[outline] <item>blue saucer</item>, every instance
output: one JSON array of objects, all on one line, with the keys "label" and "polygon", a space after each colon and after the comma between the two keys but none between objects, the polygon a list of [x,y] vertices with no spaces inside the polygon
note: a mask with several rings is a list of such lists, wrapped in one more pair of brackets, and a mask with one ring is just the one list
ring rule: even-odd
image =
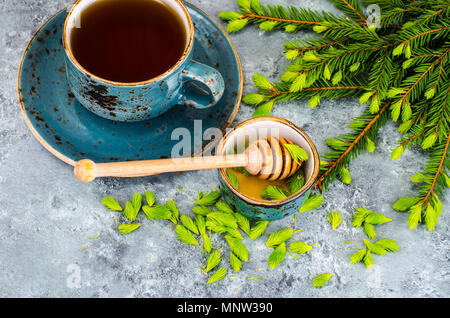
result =
[{"label": "blue saucer", "polygon": [[[127,161],[166,158],[171,156],[172,149],[180,140],[172,140],[172,132],[177,128],[185,128],[191,133],[191,154],[211,149],[218,140],[214,136],[213,140],[202,140],[201,136],[210,128],[217,128],[224,132],[231,125],[239,107],[242,94],[242,72],[238,56],[226,33],[208,15],[189,3],[185,3],[192,17],[195,27],[194,59],[218,69],[224,77],[226,88],[223,98],[216,106],[207,110],[197,110],[182,106],[177,106],[167,113],[157,118],[142,122],[130,123],[116,122],[101,118],[81,106],[70,91],[66,79],[64,60],[64,48],[62,42],[62,29],[68,10],[64,9],[48,20],[36,33],[26,48],[20,67],[18,78],[18,87],[19,99],[23,116],[32,133],[45,148],[58,158],[71,165],[80,159],[87,158],[97,162]],[[198,121],[194,130],[194,120],[201,120],[201,126]]]}]

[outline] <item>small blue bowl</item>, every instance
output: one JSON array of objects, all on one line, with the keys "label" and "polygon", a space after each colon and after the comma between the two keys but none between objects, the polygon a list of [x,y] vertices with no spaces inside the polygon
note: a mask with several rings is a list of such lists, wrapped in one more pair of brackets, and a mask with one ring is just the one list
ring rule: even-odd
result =
[{"label": "small blue bowl", "polygon": [[228,153],[238,144],[243,141],[248,140],[249,136],[256,134],[258,136],[278,136],[290,139],[291,141],[300,146],[308,153],[309,159],[303,163],[305,176],[305,185],[297,192],[284,199],[275,201],[260,200],[240,193],[231,183],[227,177],[225,169],[218,169],[220,182],[220,186],[225,201],[235,207],[236,211],[251,219],[272,221],[280,219],[293,214],[299,210],[308,197],[313,186],[319,174],[320,166],[319,156],[315,146],[307,134],[292,123],[282,118],[274,117],[260,117],[248,120],[238,125],[232,130],[228,132],[220,142],[217,148],[217,153],[223,155]]}]

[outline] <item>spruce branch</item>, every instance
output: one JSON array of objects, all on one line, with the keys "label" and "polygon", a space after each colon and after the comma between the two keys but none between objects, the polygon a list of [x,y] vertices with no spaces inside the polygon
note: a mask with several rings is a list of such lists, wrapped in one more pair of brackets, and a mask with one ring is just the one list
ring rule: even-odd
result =
[{"label": "spruce branch", "polygon": [[301,99],[310,99],[309,103],[310,107],[314,107],[320,104],[320,97],[331,99],[359,95],[367,89],[366,83],[356,78],[351,80],[349,79],[342,80],[337,86],[319,79],[310,87],[297,91],[291,90],[291,84],[285,82],[271,83],[271,89],[263,89],[257,94],[251,94],[244,96],[243,101],[248,104],[256,106],[260,111],[253,116],[268,116],[270,113],[275,103]]},{"label": "spruce branch", "polygon": [[402,30],[398,33],[397,37],[401,42],[397,48],[406,48],[410,47],[412,49],[417,46],[418,47],[423,47],[429,45],[433,41],[440,38],[447,38],[450,33],[450,25],[449,21],[444,20],[441,24],[425,25],[418,25],[415,27],[406,28]]},{"label": "spruce branch", "polygon": [[[432,181],[417,194],[420,194],[426,192],[419,204],[423,204],[429,202],[432,194],[436,194],[443,195],[443,187],[440,186],[444,184],[444,182],[438,182],[439,176],[446,174],[443,169],[447,169],[450,166],[447,158],[450,141],[450,134],[449,134],[445,143],[437,146],[432,153],[431,159],[430,159],[425,172],[431,173],[430,172],[434,174]],[[437,156],[440,160],[436,162],[436,158],[434,158],[437,153]]]},{"label": "spruce branch", "polygon": [[302,55],[307,52],[310,51],[314,52],[315,51],[319,52],[321,50],[332,47],[339,47],[345,42],[351,38],[344,38],[336,41],[330,40],[323,38],[314,37],[306,40],[287,41],[284,47],[286,53],[290,51],[296,51],[296,54],[293,59],[297,58],[299,54]]},{"label": "spruce branch", "polygon": [[414,181],[421,183],[420,189],[414,198],[402,198],[401,200],[409,199],[409,203],[400,208],[398,208],[400,200],[396,203],[399,211],[409,210],[408,225],[413,230],[423,219],[429,231],[434,230],[438,222],[438,218],[441,214],[443,207],[439,197],[444,195],[443,190],[450,185],[450,180],[448,174],[448,169],[450,169],[450,160],[448,157],[448,153],[450,142],[450,133],[445,142],[440,143],[431,150],[430,154],[430,158],[427,163],[426,167],[422,173],[417,174],[418,178]]},{"label": "spruce branch", "polygon": [[[403,111],[402,117],[403,121],[409,120],[412,114],[411,104],[418,100],[423,94],[426,88],[426,84],[435,77],[434,85],[437,85],[442,75],[442,71],[443,67],[442,63],[443,59],[450,53],[450,49],[448,49],[431,62],[424,62],[415,69],[416,73],[404,79],[399,90],[396,91],[398,96],[395,100],[392,107],[392,117],[395,122],[402,111]],[[435,67],[440,65],[442,65],[439,69]]]},{"label": "spruce branch", "polygon": [[387,93],[395,78],[393,75],[398,74],[400,70],[400,66],[394,62],[391,56],[392,54],[392,49],[384,48],[379,54],[379,58],[375,58],[376,63],[372,67],[369,74],[369,86],[371,94],[370,112],[375,113],[378,111],[381,104],[386,98]]},{"label": "spruce branch", "polygon": [[381,10],[383,11],[387,11],[391,9],[400,8],[406,8],[408,3],[411,1],[407,0],[364,0],[363,3],[364,5],[369,6],[369,5],[374,4],[380,6]]},{"label": "spruce branch", "polygon": [[450,15],[450,4],[447,4],[441,8],[437,7],[439,9],[433,8],[435,10],[429,10],[424,14],[420,16],[413,22],[406,26],[410,27],[418,25],[424,25],[422,24],[432,23],[436,22],[437,19],[442,18],[448,18]]},{"label": "spruce branch", "polygon": [[283,28],[286,32],[293,33],[303,29],[311,29],[315,26],[319,26],[325,21],[337,23],[346,21],[343,17],[337,17],[331,13],[323,12],[317,12],[312,10],[301,8],[297,8],[293,6],[284,7],[280,5],[274,6],[265,6],[260,4],[259,0],[238,0],[241,12],[225,11],[220,13],[219,17],[229,22],[227,30],[231,32],[239,31],[247,25],[254,24],[259,25],[260,29],[266,31],[270,31]]},{"label": "spruce branch", "polygon": [[407,15],[410,10],[406,8],[401,8],[397,7],[387,11],[383,11],[383,12],[380,18],[380,23],[383,28],[384,28],[395,25],[399,25],[404,21],[405,17],[405,15]]},{"label": "spruce branch", "polygon": [[[410,211],[408,223],[412,229],[423,220],[430,230],[434,229],[443,206],[440,201],[446,187],[450,186],[448,153],[450,130],[450,6],[449,0],[363,0],[329,0],[343,12],[342,16],[300,8],[277,6],[262,6],[258,0],[238,0],[242,12],[223,12],[220,17],[229,22],[229,31],[237,31],[250,24],[258,24],[261,29],[267,31],[282,29],[288,32],[295,32],[302,29],[312,30],[322,36],[298,40],[287,41],[284,47],[285,57],[292,61],[286,68],[279,81],[272,83],[259,74],[255,85],[260,91],[243,97],[244,102],[256,106],[255,116],[268,116],[277,103],[309,98],[309,107],[315,107],[320,104],[322,98],[357,97],[362,104],[368,103],[367,110],[350,123],[351,132],[326,141],[333,151],[322,156],[321,171],[315,187],[325,191],[332,180],[338,178],[345,183],[352,181],[348,169],[351,162],[364,148],[373,153],[378,130],[390,118],[398,122],[398,131],[403,135],[390,155],[396,161],[406,149],[417,145],[428,151],[429,157],[425,170],[413,176],[412,181],[421,183],[420,188],[413,198],[401,198],[394,206],[395,210]],[[368,5],[377,5],[381,10],[381,25],[378,29],[368,25],[369,14],[366,10]]]},{"label": "spruce branch", "polygon": [[[437,1],[415,1],[399,2],[395,4],[389,1],[384,1],[372,0],[370,1],[365,1],[366,4],[374,4],[379,6],[382,12],[381,21],[381,27],[387,27],[397,25],[405,29],[410,27],[428,23],[433,23],[441,16],[448,17],[448,5],[441,7],[444,4]],[[416,18],[414,22],[408,21],[410,16],[415,16]]]},{"label": "spruce branch", "polygon": [[367,21],[365,16],[364,15],[362,6],[359,0],[330,0],[336,7],[340,9],[350,17],[357,22],[358,20],[367,25]]}]

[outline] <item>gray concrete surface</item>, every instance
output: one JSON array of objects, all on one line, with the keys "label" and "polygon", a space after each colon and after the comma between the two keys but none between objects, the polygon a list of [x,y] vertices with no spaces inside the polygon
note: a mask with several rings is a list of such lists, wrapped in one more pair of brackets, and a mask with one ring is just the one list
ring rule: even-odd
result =
[{"label": "gray concrete surface", "polygon": [[[298,215],[296,228],[303,229],[296,239],[318,244],[310,252],[294,260],[288,255],[285,262],[274,270],[268,269],[267,260],[271,250],[265,246],[265,240],[244,240],[249,250],[250,259],[238,277],[227,277],[216,284],[206,285],[207,278],[197,267],[204,264],[200,248],[184,245],[177,240],[174,231],[167,222],[149,221],[140,216],[141,228],[126,237],[117,232],[116,214],[106,211],[100,202],[103,196],[112,195],[124,203],[137,191],[153,190],[160,202],[174,198],[183,213],[190,214],[197,188],[205,192],[218,183],[215,170],[126,180],[102,179],[90,184],[80,184],[74,179],[71,168],[53,157],[32,136],[21,116],[16,95],[16,78],[21,54],[32,35],[45,20],[70,2],[65,0],[0,0],[0,73],[2,77],[0,89],[0,297],[446,297],[450,296],[449,235],[449,195],[444,201],[444,210],[435,232],[428,232],[423,225],[411,231],[406,224],[407,215],[393,211],[391,205],[400,197],[414,194],[415,188],[407,179],[424,165],[426,155],[417,149],[407,151],[399,161],[391,161],[390,152],[399,136],[391,122],[380,131],[377,150],[373,154],[362,153],[350,168],[353,178],[352,184],[347,186],[336,181],[325,195],[326,202],[320,209]],[[321,154],[329,151],[324,141],[343,131],[351,118],[362,112],[363,108],[355,99],[325,101],[312,111],[303,100],[277,106],[273,115],[287,118],[304,129],[312,138]],[[303,32],[294,36],[278,32],[266,34],[253,27],[231,36],[242,61],[245,80],[245,94],[254,91],[251,79],[252,73],[259,72],[273,80],[277,80],[287,62],[280,53],[285,40],[308,35]],[[378,236],[396,240],[402,248],[398,253],[381,256],[374,255],[375,264],[371,270],[360,264],[350,264],[349,259],[355,247],[361,247],[366,234],[350,225],[354,209],[361,206],[380,212],[394,220],[377,228]],[[236,0],[190,0],[214,18],[224,9],[237,9]],[[327,0],[263,0],[266,4],[282,3],[337,12]],[[338,209],[345,221],[333,232],[326,220],[326,213]],[[319,289],[312,287],[311,282],[316,275],[330,272],[334,274],[326,286]],[[222,265],[230,270],[228,263],[228,250],[222,236],[213,236],[215,247],[224,247],[225,255]],[[236,119],[236,124],[250,117],[253,109],[243,104]],[[293,217],[270,224],[269,232],[291,225]],[[177,186],[189,191],[185,194],[177,190]],[[263,279],[247,280],[255,275]],[[352,245],[343,242],[357,240]],[[97,238],[89,239],[99,233]]]}]

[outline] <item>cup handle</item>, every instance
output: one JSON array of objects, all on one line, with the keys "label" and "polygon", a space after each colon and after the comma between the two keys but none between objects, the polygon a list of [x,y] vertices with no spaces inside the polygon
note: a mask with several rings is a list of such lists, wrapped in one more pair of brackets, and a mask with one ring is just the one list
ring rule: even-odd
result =
[{"label": "cup handle", "polygon": [[[182,72],[182,77],[183,85],[180,102],[188,106],[198,109],[205,109],[213,106],[219,102],[223,95],[225,88],[225,84],[222,76],[216,69],[192,60]],[[196,82],[201,84],[201,88],[197,85],[194,87],[188,85],[192,82]]]}]

